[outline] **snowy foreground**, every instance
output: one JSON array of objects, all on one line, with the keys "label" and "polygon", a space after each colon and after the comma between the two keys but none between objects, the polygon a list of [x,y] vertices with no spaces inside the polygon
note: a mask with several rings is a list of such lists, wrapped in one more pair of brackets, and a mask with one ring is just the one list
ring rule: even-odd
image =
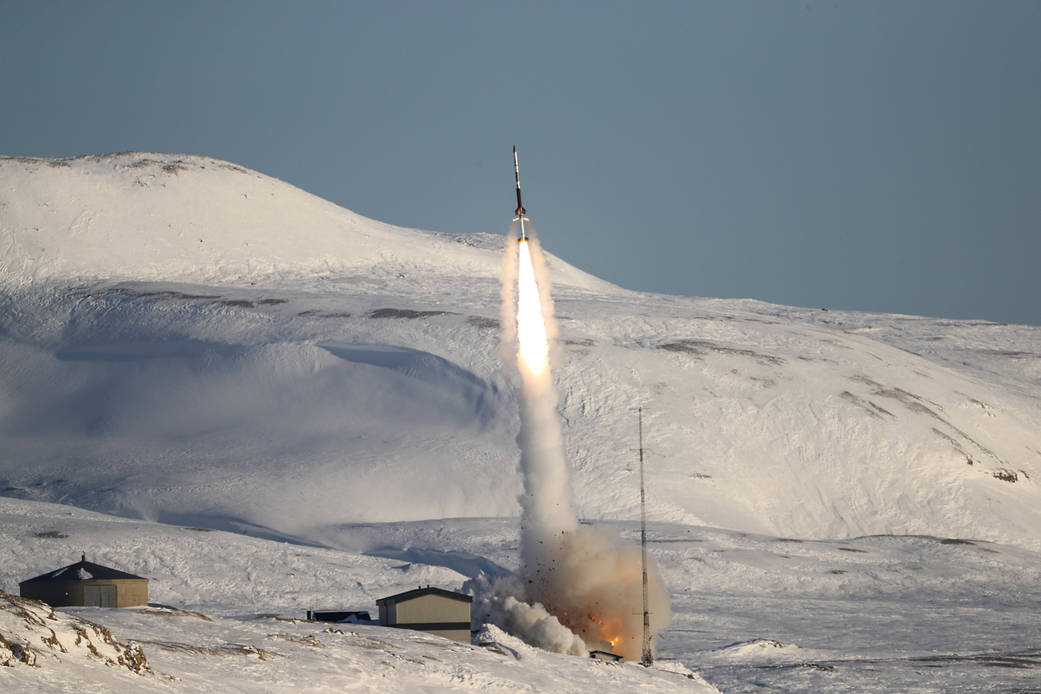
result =
[{"label": "snowy foreground", "polygon": [[[139,656],[120,664],[119,648],[96,635],[92,641],[81,637],[75,619],[57,611],[54,619],[42,619],[51,609],[14,604],[0,594],[0,632],[8,643],[29,644],[31,667],[0,641],[0,664],[7,660],[12,667],[0,668],[0,692],[77,691],[210,692],[359,691],[388,692],[485,691],[591,692],[614,691],[711,692],[715,690],[677,662],[649,670],[635,664],[611,664],[537,650],[492,627],[470,646],[415,632],[364,625],[305,622],[308,606],[354,606],[376,613],[375,598],[430,583],[458,588],[465,577],[444,567],[250,538],[235,534],[128,521],[56,505],[0,499],[0,588],[16,591],[15,578],[39,562],[60,562],[73,547],[102,562],[137,558],[129,567],[151,578],[152,607],[115,609],[83,608],[65,610],[109,629],[115,639],[143,652],[147,667],[141,669]],[[417,527],[418,534],[454,528],[449,522]],[[501,548],[508,524],[493,522]],[[61,645],[44,643],[52,631]],[[35,612],[36,620],[20,614],[27,609]],[[369,533],[368,541],[378,544],[378,534]],[[90,654],[90,645],[98,645],[100,654]]]},{"label": "snowy foreground", "polygon": [[[40,642],[34,668],[0,640],[0,691],[284,691],[287,681],[301,689],[597,691],[699,689],[698,674],[721,691],[1041,691],[1041,327],[783,307],[745,300],[696,299],[626,292],[550,256],[560,333],[554,368],[578,515],[633,539],[639,499],[634,406],[645,407],[651,551],[672,597],[673,622],[659,640],[660,669],[610,665],[533,650],[500,631],[483,634],[490,647],[457,645],[414,633],[353,626],[340,634],[298,620],[310,606],[375,609],[375,599],[423,584],[459,589],[478,574],[513,570],[517,560],[517,382],[502,365],[499,345],[501,234],[453,235],[404,229],[368,220],[269,177],[208,158],[132,153],[66,160],[0,159],[0,590],[17,595],[17,582],[87,557],[150,578],[154,610],[77,610],[148,659],[143,675],[67,646],[64,654]],[[34,608],[1,602],[0,633],[10,644],[33,639]],[[58,612],[55,635],[87,632],[99,653],[118,662],[119,646]]]},{"label": "snowy foreground", "polygon": [[[287,681],[302,691],[348,690],[367,691],[710,691],[737,692],[758,690],[853,692],[1035,691],[1041,671],[1041,554],[1004,545],[914,536],[876,536],[839,541],[801,541],[672,524],[650,525],[651,552],[672,591],[674,622],[661,637],[657,667],[608,664],[536,650],[493,628],[472,647],[413,632],[358,625],[330,625],[301,621],[309,607],[340,607],[373,611],[376,598],[430,583],[457,589],[478,572],[510,568],[517,552],[516,519],[459,519],[330,528],[324,541],[335,549],[252,538],[238,534],[123,519],[54,504],[0,498],[0,590],[15,591],[18,578],[61,564],[79,552],[151,579],[151,608],[67,610],[109,629],[116,640],[142,650],[149,669],[139,674],[87,654],[68,625],[31,628],[15,617],[0,597],[0,633],[10,642],[31,643],[37,668],[19,662],[0,670],[3,691],[285,691]],[[38,643],[42,628],[53,628],[69,654]],[[617,529],[631,536],[636,526],[622,523]]]}]

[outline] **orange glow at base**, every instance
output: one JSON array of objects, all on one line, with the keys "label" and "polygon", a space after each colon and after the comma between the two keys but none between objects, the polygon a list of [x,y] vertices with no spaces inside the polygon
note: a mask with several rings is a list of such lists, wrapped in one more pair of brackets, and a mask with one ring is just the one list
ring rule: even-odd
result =
[{"label": "orange glow at base", "polygon": [[541,303],[528,241],[523,239],[518,243],[519,259],[517,317],[518,339],[519,344],[518,355],[525,368],[537,376],[548,368],[548,344]]},{"label": "orange glow at base", "polygon": [[598,649],[602,647],[598,644],[609,644],[611,651],[628,659],[633,660],[639,657],[639,652],[633,652],[625,646],[637,643],[638,635],[628,633],[630,626],[621,614],[609,609],[605,612],[589,612],[577,620],[571,617],[567,611],[562,612],[561,623],[566,626],[584,639],[590,648]]}]

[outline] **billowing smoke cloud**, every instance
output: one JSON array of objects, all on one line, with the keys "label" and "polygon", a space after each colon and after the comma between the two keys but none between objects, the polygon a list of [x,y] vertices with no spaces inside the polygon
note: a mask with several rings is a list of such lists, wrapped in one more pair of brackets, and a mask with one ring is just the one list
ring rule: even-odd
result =
[{"label": "billowing smoke cloud", "polygon": [[473,606],[473,618],[479,623],[491,622],[531,644],[555,652],[577,655],[584,655],[587,651],[584,641],[567,627],[563,626],[557,617],[549,613],[542,604],[530,604],[516,597],[525,595],[524,582],[520,575],[511,574],[492,580],[482,573],[471,584],[477,597]]},{"label": "billowing smoke cloud", "polygon": [[[544,259],[536,238],[517,244],[516,228],[511,230],[504,261],[502,297],[503,355],[508,364],[517,364],[521,379],[521,426],[518,440],[524,489],[521,498],[521,565],[518,575],[475,582],[475,614],[534,645],[559,652],[580,654],[587,649],[610,649],[629,659],[639,659],[642,652],[642,565],[640,549],[596,529],[580,525],[571,504],[571,493],[551,366],[556,328]],[[659,631],[670,621],[667,593],[656,568],[648,566],[648,595],[652,633]]]}]

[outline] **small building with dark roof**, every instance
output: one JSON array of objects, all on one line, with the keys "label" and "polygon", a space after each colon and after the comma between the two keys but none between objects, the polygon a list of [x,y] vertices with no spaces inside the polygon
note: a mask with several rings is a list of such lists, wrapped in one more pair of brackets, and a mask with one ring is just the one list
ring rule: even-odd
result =
[{"label": "small building with dark roof", "polygon": [[423,631],[464,643],[471,643],[471,596],[438,588],[427,586],[377,600],[380,624],[385,626]]},{"label": "small building with dark roof", "polygon": [[19,583],[20,597],[40,600],[54,607],[72,606],[124,607],[148,604],[148,579],[87,561],[84,554],[79,562]]}]

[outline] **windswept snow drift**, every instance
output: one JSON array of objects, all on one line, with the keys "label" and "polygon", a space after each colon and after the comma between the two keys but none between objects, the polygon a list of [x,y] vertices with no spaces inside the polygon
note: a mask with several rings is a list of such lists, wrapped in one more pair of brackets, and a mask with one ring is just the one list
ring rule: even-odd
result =
[{"label": "windswept snow drift", "polygon": [[[204,157],[123,154],[65,160],[0,159],[0,493],[141,517],[276,535],[308,537],[339,523],[468,516],[517,515],[517,386],[498,362],[501,235],[455,236],[397,228],[363,218],[261,174]],[[626,292],[587,275],[550,256],[560,336],[556,384],[579,517],[635,518],[639,501],[633,406],[645,406],[650,519],[806,538],[905,533],[977,538],[1041,548],[1041,328],[801,310],[744,301],[690,299]]]}]

